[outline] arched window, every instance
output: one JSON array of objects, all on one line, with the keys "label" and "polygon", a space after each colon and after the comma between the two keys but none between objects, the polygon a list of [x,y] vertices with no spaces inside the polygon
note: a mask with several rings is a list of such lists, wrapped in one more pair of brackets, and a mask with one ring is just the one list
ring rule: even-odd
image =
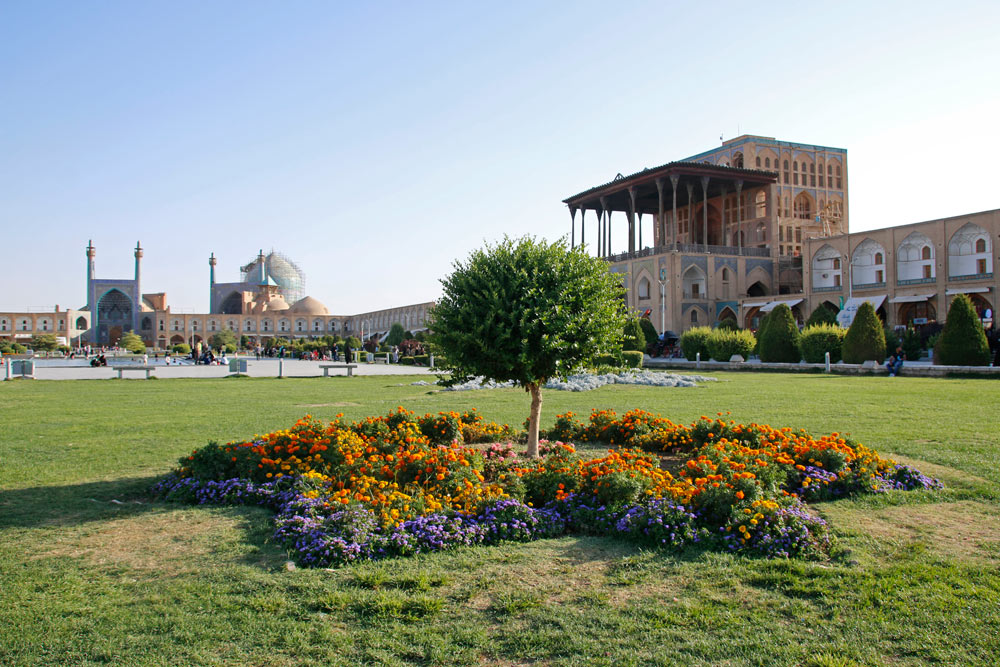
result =
[{"label": "arched window", "polygon": [[87,328],[87,322],[85,318],[81,316],[77,318],[76,323],[76,328],[82,330]]},{"label": "arched window", "polygon": [[930,246],[924,245],[921,250],[921,260],[927,260],[931,259],[931,250]]},{"label": "arched window", "polygon": [[141,326],[142,330],[150,330],[152,327],[152,323],[151,318],[147,316],[142,319]]},{"label": "arched window", "polygon": [[736,152],[733,156],[733,161],[732,166],[738,168],[744,168],[744,157],[742,152]]},{"label": "arched window", "polygon": [[638,299],[643,300],[648,300],[650,297],[650,282],[647,278],[643,277],[639,281],[637,287],[637,291]]},{"label": "arched window", "polygon": [[698,266],[691,266],[684,272],[682,277],[683,287],[684,298],[699,299],[705,296],[706,290],[706,280],[704,272]]},{"label": "arched window", "polygon": [[975,245],[975,252],[978,253],[986,252],[986,240],[981,238],[976,240]]},{"label": "arched window", "polygon": [[699,321],[698,315],[698,311],[696,309],[692,309],[691,311],[691,315],[690,319],[692,324],[697,325]]},{"label": "arched window", "polygon": [[761,160],[760,156],[757,156],[755,160],[756,164],[756,167],[759,168],[761,167]]},{"label": "arched window", "polygon": [[765,190],[759,190],[755,196],[756,210],[756,217],[761,218],[766,217],[767,199]]},{"label": "arched window", "polygon": [[804,192],[803,192],[795,197],[794,204],[794,217],[806,220],[811,220],[813,216],[812,201],[811,197]]},{"label": "arched window", "polygon": [[876,265],[880,265],[884,263],[883,259],[883,254],[880,252],[876,252],[874,256],[874,262]]},{"label": "arched window", "polygon": [[771,166],[771,162],[769,157],[765,157],[764,164],[765,162],[765,168],[769,170]]}]

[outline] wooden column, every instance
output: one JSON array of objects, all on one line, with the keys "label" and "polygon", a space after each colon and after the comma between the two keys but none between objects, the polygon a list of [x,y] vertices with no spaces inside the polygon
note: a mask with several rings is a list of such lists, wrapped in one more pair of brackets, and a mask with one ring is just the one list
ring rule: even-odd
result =
[{"label": "wooden column", "polygon": [[707,234],[708,234],[707,216],[708,210],[708,199],[707,190],[710,178],[706,176],[701,179],[703,190],[703,239],[702,237],[705,252],[707,252],[708,238]]},{"label": "wooden column", "polygon": [[739,254],[742,254],[742,193],[743,181],[738,179],[736,183],[737,205],[737,245]]},{"label": "wooden column", "polygon": [[654,239],[654,246],[658,245],[661,246],[665,245],[664,203],[663,198],[663,193],[664,179],[661,178],[656,180],[656,185],[658,193],[658,215],[657,220],[658,240],[658,244],[656,243],[657,239]]},{"label": "wooden column", "polygon": [[636,249],[636,187],[629,187],[630,204],[628,226],[628,232],[629,236],[628,249],[628,253],[634,253]]},{"label": "wooden column", "polygon": [[677,188],[679,180],[679,176],[675,175],[671,175],[670,177],[672,185],[672,219],[671,223],[672,231],[672,243],[675,250],[677,243],[677,236],[678,232],[677,227]]},{"label": "wooden column", "polygon": [[721,232],[722,236],[721,241],[721,245],[726,246],[730,245],[727,236],[727,232],[725,211],[726,197],[727,191],[725,181],[721,185],[720,200],[721,222]]},{"label": "wooden column", "polygon": [[688,240],[692,245],[694,241],[693,234],[693,226],[694,222],[693,217],[693,183],[687,183],[687,191],[688,197],[687,206],[689,210],[688,220],[689,218],[689,235]]},{"label": "wooden column", "polygon": [[581,246],[585,246],[585,214],[587,208],[583,207],[580,209],[581,213]]},{"label": "wooden column", "polygon": [[575,220],[576,208],[572,206],[569,207],[571,218],[571,249],[575,248]]},{"label": "wooden column", "polygon": [[602,256],[606,257],[610,255],[610,211],[607,206],[607,200],[605,197],[601,197],[600,199],[604,215],[604,220],[602,233],[604,237],[603,250]]}]

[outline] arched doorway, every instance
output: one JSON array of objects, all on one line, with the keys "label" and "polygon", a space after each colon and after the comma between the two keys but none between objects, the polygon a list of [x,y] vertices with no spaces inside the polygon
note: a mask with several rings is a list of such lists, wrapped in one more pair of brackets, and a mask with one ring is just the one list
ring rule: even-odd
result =
[{"label": "arched doorway", "polygon": [[730,307],[726,306],[719,312],[718,319],[719,322],[729,319],[735,322],[738,322],[738,318],[736,314]]},{"label": "arched doorway", "polygon": [[132,302],[123,292],[117,289],[112,289],[105,293],[98,301],[98,321],[97,342],[105,344],[115,344],[121,339],[122,331],[132,328]]},{"label": "arched doorway", "polygon": [[759,297],[768,295],[768,289],[766,285],[759,281],[757,281],[750,285],[747,290],[747,295],[751,297]]},{"label": "arched doorway", "polygon": [[922,325],[936,321],[936,308],[930,300],[905,303],[900,303],[898,311],[898,323],[902,325],[912,326],[918,324]]},{"label": "arched doorway", "polygon": [[221,306],[219,312],[222,314],[242,314],[243,303],[241,294],[235,291],[226,297]]}]

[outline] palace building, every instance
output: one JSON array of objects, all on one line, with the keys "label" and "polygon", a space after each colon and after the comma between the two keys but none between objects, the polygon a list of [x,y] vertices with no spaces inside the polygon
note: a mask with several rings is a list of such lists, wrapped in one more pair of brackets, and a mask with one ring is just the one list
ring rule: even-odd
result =
[{"label": "palace building", "polygon": [[[860,301],[870,300],[889,325],[920,325],[944,319],[951,295],[969,293],[985,325],[990,327],[998,289],[992,239],[1000,235],[1000,210],[851,234],[849,227],[847,150],[745,134],[698,155],[615,179],[563,200],[571,212],[571,244],[585,244],[609,262],[611,272],[621,275],[629,307],[648,314],[657,328],[681,331],[696,326],[714,325],[727,317],[755,330],[762,315],[781,303],[788,303],[800,325],[821,302],[841,311],[843,323],[848,324]],[[612,224],[627,229],[628,248],[612,248]]]}]

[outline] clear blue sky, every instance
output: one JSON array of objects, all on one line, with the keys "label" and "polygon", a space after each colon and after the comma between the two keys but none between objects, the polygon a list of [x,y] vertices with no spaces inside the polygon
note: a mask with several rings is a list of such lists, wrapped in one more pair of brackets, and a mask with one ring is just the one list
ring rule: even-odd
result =
[{"label": "clear blue sky", "polygon": [[0,214],[4,282],[0,310],[85,303],[85,245],[94,239],[98,278],[130,277],[136,239],[145,247],[143,290],[166,292],[174,309],[207,310],[208,254],[217,254],[219,281],[238,280],[238,267],[262,248],[284,251],[308,273],[307,291],[340,315],[434,299],[453,260],[504,235],[568,236],[570,219],[561,199],[615,177],[712,148],[741,132],[849,149],[851,229],[858,231],[999,207],[1000,3],[922,2],[667,3],[525,2],[2,2],[0,6]]}]

